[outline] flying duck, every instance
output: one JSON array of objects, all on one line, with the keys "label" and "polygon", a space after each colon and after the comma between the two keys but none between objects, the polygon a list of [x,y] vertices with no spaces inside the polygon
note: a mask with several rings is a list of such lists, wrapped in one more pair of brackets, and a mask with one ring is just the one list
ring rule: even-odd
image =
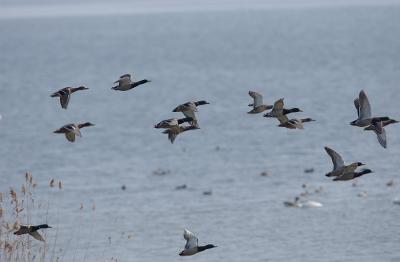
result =
[{"label": "flying duck", "polygon": [[349,165],[345,165],[343,160],[341,156],[334,150],[328,147],[325,147],[325,150],[330,157],[332,161],[333,165],[333,170],[326,174],[327,177],[338,176],[342,175],[344,173],[350,173],[354,172],[357,168],[359,166],[365,165],[364,164],[360,162],[356,162]]},{"label": "flying duck", "polygon": [[344,181],[351,180],[353,179],[369,173],[373,173],[373,171],[369,169],[364,169],[360,172],[352,172],[344,173],[341,175],[334,178],[333,181]]},{"label": "flying duck", "polygon": [[165,120],[164,120],[155,125],[154,128],[170,128],[175,127],[182,123],[187,122],[193,121],[193,118],[189,117],[185,117],[187,118],[177,119],[178,118],[173,118]]},{"label": "flying duck", "polygon": [[296,112],[301,112],[303,111],[298,108],[285,109],[284,107],[284,98],[282,98],[276,101],[275,102],[271,111],[265,114],[264,113],[264,117],[270,117],[279,118],[285,115]]},{"label": "flying duck", "polygon": [[40,241],[45,241],[38,231],[39,229],[52,228],[46,224],[42,224],[40,225],[35,226],[33,225],[29,225],[25,226],[21,225],[19,228],[14,234],[17,235],[29,234],[30,235],[36,239]]},{"label": "flying duck", "polygon": [[378,141],[381,145],[382,147],[387,148],[387,145],[386,132],[384,128],[384,126],[395,123],[398,123],[399,121],[392,119],[385,121],[374,122],[370,125],[363,129],[367,131],[370,130],[374,131],[377,136]]},{"label": "flying duck", "polygon": [[391,119],[388,117],[372,117],[371,114],[371,107],[368,99],[364,91],[362,89],[359,94],[359,97],[354,100],[354,104],[357,111],[358,118],[350,123],[350,125],[361,127],[365,127],[380,121],[387,121]]},{"label": "flying duck", "polygon": [[76,88],[70,87],[66,87],[52,94],[51,97],[59,97],[61,106],[63,109],[67,109],[69,102],[71,94],[77,91],[81,90],[85,90],[90,89],[83,86],[81,86]]},{"label": "flying duck", "polygon": [[202,100],[200,101],[190,101],[180,105],[176,107],[173,111],[174,112],[181,112],[183,113],[185,117],[191,117],[193,120],[189,123],[192,125],[198,127],[198,122],[196,117],[195,112],[197,112],[197,106],[209,104],[207,101]]},{"label": "flying duck", "polygon": [[168,134],[168,138],[171,142],[173,145],[174,141],[179,134],[189,130],[200,129],[199,127],[190,125],[191,126],[178,126],[180,125],[166,129],[161,133]]},{"label": "flying duck", "polygon": [[89,122],[85,122],[87,123],[77,124],[68,124],[63,126],[55,131],[53,132],[56,133],[64,133],[67,140],[71,142],[74,142],[75,140],[75,136],[80,136],[81,138],[81,134],[80,129],[84,127],[93,126],[95,125]]},{"label": "flying duck", "polygon": [[249,91],[248,93],[253,99],[254,100],[253,104],[249,104],[254,107],[253,108],[252,110],[247,113],[250,114],[255,114],[260,113],[273,108],[273,106],[271,105],[264,105],[263,102],[263,97],[262,95],[258,93],[253,91]]},{"label": "flying duck", "polygon": [[198,240],[196,236],[193,233],[186,229],[184,229],[184,233],[183,235],[185,240],[187,241],[183,251],[182,251],[178,254],[181,256],[190,256],[196,254],[205,250],[217,247],[211,244],[210,244],[203,246],[199,246],[198,244]]},{"label": "flying duck", "polygon": [[115,83],[113,84],[118,83],[118,85],[111,88],[111,89],[116,90],[122,91],[126,91],[136,87],[137,86],[144,84],[152,81],[145,79],[135,82],[131,80],[131,75],[129,74],[125,74],[121,76],[120,77],[117,81],[113,82]]},{"label": "flying duck", "polygon": [[278,119],[280,123],[278,126],[280,127],[284,127],[290,129],[304,129],[303,123],[316,121],[310,118],[298,119],[291,119],[289,120],[286,115],[282,115],[284,116],[278,117]]}]

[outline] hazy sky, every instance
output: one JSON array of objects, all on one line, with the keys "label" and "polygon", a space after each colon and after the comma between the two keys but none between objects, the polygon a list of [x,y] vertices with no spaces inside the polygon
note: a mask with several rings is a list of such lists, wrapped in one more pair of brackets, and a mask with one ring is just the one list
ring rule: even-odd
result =
[{"label": "hazy sky", "polygon": [[297,8],[321,6],[354,5],[377,5],[400,4],[400,0],[130,0],[132,1],[122,0],[105,1],[103,0],[70,0],[66,1],[62,0],[0,0],[0,18],[37,17],[66,16],[79,16],[96,15],[119,14],[128,14],[142,12],[156,12],[177,11],[206,9],[207,10],[232,9],[281,8]]}]

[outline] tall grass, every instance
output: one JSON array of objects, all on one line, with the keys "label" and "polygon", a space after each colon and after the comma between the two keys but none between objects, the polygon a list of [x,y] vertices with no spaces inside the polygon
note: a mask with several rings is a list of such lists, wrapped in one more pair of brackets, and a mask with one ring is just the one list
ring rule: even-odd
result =
[{"label": "tall grass", "polygon": [[[18,189],[11,187],[8,193],[0,193],[0,262],[29,262],[38,261],[42,262],[47,261],[59,261],[59,257],[55,254],[56,250],[55,245],[58,237],[53,238],[53,243],[43,242],[37,240],[28,235],[14,235],[14,232],[19,229],[20,225],[29,225],[33,222],[32,215],[33,211],[41,211],[45,213],[47,218],[49,208],[49,204],[38,202],[35,201],[35,188],[38,186],[33,177],[30,173],[25,173],[25,182]],[[49,184],[48,190],[54,190],[57,186],[59,191],[63,189],[61,181],[57,183],[52,179]],[[45,230],[40,230],[40,234],[46,239],[46,234]],[[40,225],[47,222],[48,221],[41,221]]]}]

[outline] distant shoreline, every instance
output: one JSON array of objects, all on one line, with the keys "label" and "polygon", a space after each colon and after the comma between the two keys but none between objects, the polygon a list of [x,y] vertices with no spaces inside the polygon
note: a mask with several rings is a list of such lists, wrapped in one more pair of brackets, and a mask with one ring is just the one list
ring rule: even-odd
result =
[{"label": "distant shoreline", "polygon": [[0,8],[0,19],[46,18],[67,17],[104,16],[144,14],[153,13],[187,12],[206,11],[224,11],[247,10],[291,9],[337,8],[350,7],[371,7],[400,6],[400,1],[389,0],[377,1],[365,1],[357,0],[345,1],[341,0],[335,1],[300,1],[289,0],[283,3],[279,1],[261,1],[257,0],[244,3],[237,0],[229,0],[215,2],[211,1],[192,1],[188,2],[180,1],[156,2],[141,2],[135,3],[117,2],[112,4],[108,3],[62,4],[38,4],[34,5],[22,4],[7,4]]}]

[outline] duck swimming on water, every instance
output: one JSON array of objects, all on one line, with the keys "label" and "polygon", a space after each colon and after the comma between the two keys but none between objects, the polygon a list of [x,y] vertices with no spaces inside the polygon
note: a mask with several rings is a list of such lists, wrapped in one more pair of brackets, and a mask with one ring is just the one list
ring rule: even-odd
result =
[{"label": "duck swimming on water", "polygon": [[39,229],[52,228],[46,224],[42,224],[40,225],[35,226],[33,225],[29,225],[25,226],[21,225],[19,228],[14,234],[17,235],[29,234],[30,235],[36,239],[40,241],[45,241],[41,235],[38,232]]},{"label": "duck swimming on water", "polygon": [[52,94],[51,97],[59,97],[61,106],[63,109],[67,109],[69,102],[71,94],[77,91],[82,90],[86,90],[90,89],[85,87],[85,86],[81,86],[76,88],[70,87],[66,87]]},{"label": "duck swimming on water", "polygon": [[95,125],[89,122],[85,122],[87,123],[77,124],[69,124],[65,125],[58,129],[53,132],[56,133],[64,133],[67,140],[74,143],[76,135],[81,137],[81,134],[80,129],[84,127],[93,126]]},{"label": "duck swimming on water", "polygon": [[193,233],[186,229],[184,229],[184,233],[183,235],[185,240],[187,241],[183,251],[182,251],[178,254],[181,256],[190,256],[196,254],[205,250],[217,247],[217,246],[210,244],[203,246],[199,246],[198,244],[198,240],[196,236]]},{"label": "duck swimming on water", "polygon": [[134,88],[140,85],[144,84],[152,81],[145,79],[135,82],[131,80],[131,75],[129,74],[125,74],[121,76],[120,77],[117,81],[113,82],[115,83],[113,84],[118,83],[118,85],[111,88],[111,89],[121,91],[126,91]]}]

